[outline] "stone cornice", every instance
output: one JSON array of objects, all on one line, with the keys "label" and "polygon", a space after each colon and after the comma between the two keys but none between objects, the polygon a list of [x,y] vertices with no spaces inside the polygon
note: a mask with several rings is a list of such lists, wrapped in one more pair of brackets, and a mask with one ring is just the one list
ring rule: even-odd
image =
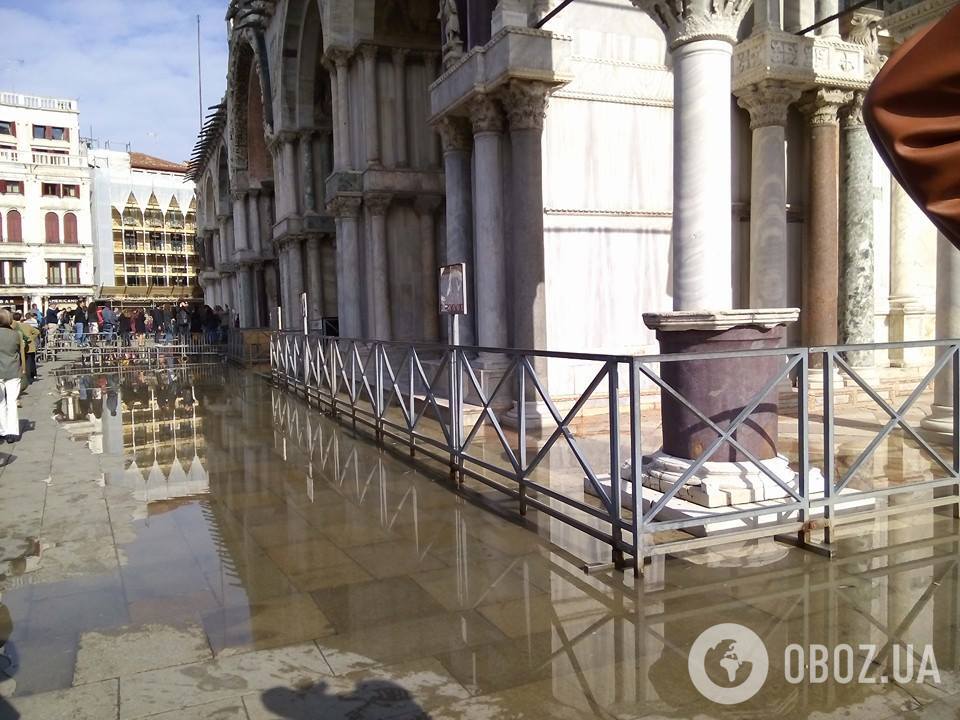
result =
[{"label": "stone cornice", "polygon": [[801,311],[797,308],[773,308],[769,309],[752,309],[717,311],[680,311],[661,313],[644,313],[642,317],[648,328],[662,332],[695,330],[704,331],[721,331],[743,326],[770,328],[795,322],[799,317]]},{"label": "stone cornice", "polygon": [[740,25],[753,0],[712,0],[708,2],[688,0],[631,0],[632,4],[647,13],[661,28],[665,33],[671,50],[690,42],[700,40],[720,40],[735,45]]},{"label": "stone cornice", "polygon": [[958,0],[924,0],[923,2],[915,3],[904,9],[890,14],[879,21],[879,29],[885,30],[894,38],[901,41],[925,25],[940,18],[948,11],[957,4]]}]

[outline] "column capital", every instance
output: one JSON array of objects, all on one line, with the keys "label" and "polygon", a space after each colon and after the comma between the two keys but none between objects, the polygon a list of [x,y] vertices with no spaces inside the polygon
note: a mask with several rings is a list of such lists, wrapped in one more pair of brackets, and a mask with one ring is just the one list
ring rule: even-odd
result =
[{"label": "column capital", "polygon": [[437,121],[434,126],[441,138],[442,145],[445,152],[450,151],[460,151],[469,150],[471,142],[471,136],[467,123],[464,119],[450,116],[444,116]]},{"label": "column capital", "polygon": [[235,190],[231,192],[231,197],[234,202],[241,201],[245,200],[247,196],[248,192],[247,190]]},{"label": "column capital", "polygon": [[750,113],[751,121],[751,129],[769,126],[785,126],[787,121],[787,113],[789,106],[798,100],[803,92],[801,88],[784,82],[771,80],[754,84],[737,91],[738,105]]},{"label": "column capital", "polygon": [[364,44],[358,47],[358,52],[365,61],[375,61],[379,53],[379,46],[372,44]]},{"label": "column capital", "polygon": [[491,96],[485,93],[477,96],[470,102],[469,107],[470,118],[474,134],[485,133],[499,133],[503,131],[504,123],[504,114],[498,101]]},{"label": "column capital", "polygon": [[504,107],[507,113],[511,130],[542,130],[547,108],[550,86],[545,83],[533,81],[511,80],[506,88],[501,91]]},{"label": "column capital", "polygon": [[373,216],[382,216],[386,214],[393,199],[393,194],[379,194],[365,194],[363,202]]},{"label": "column capital", "polygon": [[337,71],[346,70],[350,60],[353,55],[352,51],[342,48],[332,48],[327,53],[327,55],[334,64]]},{"label": "column capital", "polygon": [[259,196],[261,192],[261,188],[251,188],[247,190],[248,196],[252,199],[256,200]]},{"label": "column capital", "polygon": [[224,223],[232,219],[232,214],[228,213],[221,213],[217,214],[216,218],[218,222]]},{"label": "column capital", "polygon": [[840,114],[842,127],[846,129],[853,129],[865,127],[862,113],[865,96],[865,92],[859,91],[854,91],[848,105],[844,107]]},{"label": "column capital", "polygon": [[661,28],[665,33],[671,50],[687,43],[699,40],[720,40],[736,45],[738,29],[746,13],[752,4],[752,0],[713,0],[707,3],[700,0],[631,0],[632,4],[647,13]]},{"label": "column capital", "polygon": [[442,204],[442,197],[434,195],[419,196],[414,200],[413,207],[418,216],[432,216],[437,212]]},{"label": "column capital", "polygon": [[403,65],[411,51],[409,48],[403,48],[395,47],[390,50],[392,59],[394,63]]},{"label": "column capital", "polygon": [[342,195],[336,197],[328,203],[328,211],[333,215],[339,218],[349,218],[356,219],[359,215],[362,198],[358,196],[346,196]]},{"label": "column capital", "polygon": [[850,102],[852,93],[834,88],[822,88],[811,92],[806,96],[801,108],[808,116],[811,126],[826,126],[838,124],[838,110],[844,105]]}]

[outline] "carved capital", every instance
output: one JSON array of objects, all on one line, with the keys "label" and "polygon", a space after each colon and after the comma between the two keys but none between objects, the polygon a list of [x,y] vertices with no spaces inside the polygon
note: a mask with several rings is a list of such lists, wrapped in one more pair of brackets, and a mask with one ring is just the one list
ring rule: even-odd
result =
[{"label": "carved capital", "polygon": [[335,67],[338,72],[342,71],[346,72],[353,54],[351,51],[341,48],[333,48],[326,53],[333,62]]},{"label": "carved capital", "polygon": [[441,138],[442,145],[445,152],[450,151],[462,151],[470,148],[472,138],[466,121],[460,118],[446,116],[438,120],[434,126]]},{"label": "carved capital", "polygon": [[420,216],[434,216],[439,209],[442,203],[442,199],[438,196],[429,195],[431,196],[418,196],[414,201],[413,206],[416,213]]},{"label": "carved capital", "polygon": [[738,105],[750,113],[751,121],[751,129],[769,126],[785,126],[787,121],[787,114],[789,106],[800,98],[801,89],[779,81],[765,81],[747,87],[737,93],[738,97]]},{"label": "carved capital", "polygon": [[481,94],[470,102],[469,111],[472,128],[474,133],[493,132],[502,132],[504,125],[504,115],[499,102],[489,95]]},{"label": "carved capital", "polygon": [[234,202],[241,201],[245,200],[248,194],[248,190],[235,190],[231,192],[231,197]]},{"label": "carved capital", "polygon": [[405,64],[407,56],[411,53],[408,48],[391,48],[391,56],[394,64],[402,67]]},{"label": "carved capital", "polygon": [[503,106],[508,116],[511,130],[523,130],[528,129],[541,130],[544,122],[550,88],[546,83],[517,80],[511,80],[506,88],[502,90],[500,95]]},{"label": "carved capital", "polygon": [[801,108],[809,117],[810,126],[838,125],[838,110],[851,100],[852,93],[834,88],[822,88],[809,94]]},{"label": "carved capital", "polygon": [[359,53],[365,62],[375,62],[379,52],[379,47],[372,44],[366,44],[359,47]]},{"label": "carved capital", "polygon": [[339,218],[356,219],[359,215],[362,198],[357,196],[348,196],[342,195],[336,197],[328,203],[328,212],[333,215]]},{"label": "carved capital", "polygon": [[846,129],[854,129],[864,127],[864,123],[862,111],[865,97],[865,92],[853,92],[853,96],[849,104],[844,107],[841,113],[841,125]]},{"label": "carved capital", "polygon": [[393,195],[389,194],[369,194],[364,196],[364,204],[372,216],[382,216],[386,214],[393,200]]},{"label": "carved capital", "polygon": [[647,13],[661,28],[665,33],[671,50],[681,45],[697,40],[711,39],[725,41],[735,45],[737,39],[737,32],[745,14],[752,4],[752,0],[712,0],[708,3],[701,0],[631,0],[632,4]]}]

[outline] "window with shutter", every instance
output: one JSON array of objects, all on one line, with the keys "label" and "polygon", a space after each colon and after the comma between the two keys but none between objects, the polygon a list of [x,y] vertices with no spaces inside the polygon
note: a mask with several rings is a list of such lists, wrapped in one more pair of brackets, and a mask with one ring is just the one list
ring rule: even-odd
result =
[{"label": "window with shutter", "polygon": [[67,213],[64,217],[64,239],[66,244],[78,244],[78,229],[77,216],[73,213]]},{"label": "window with shutter", "polygon": [[48,212],[45,217],[45,228],[46,242],[50,244],[58,244],[60,241],[60,234],[59,219],[56,213],[52,212]]},{"label": "window with shutter", "polygon": [[12,210],[7,213],[7,234],[8,242],[15,243],[22,243],[22,220],[19,211]]}]

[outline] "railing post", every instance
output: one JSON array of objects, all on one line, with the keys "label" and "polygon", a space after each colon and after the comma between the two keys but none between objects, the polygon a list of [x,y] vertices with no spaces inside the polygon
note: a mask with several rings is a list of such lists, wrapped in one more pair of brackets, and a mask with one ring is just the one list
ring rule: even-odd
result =
[{"label": "railing post", "polygon": [[798,533],[798,542],[802,544],[808,544],[810,540],[810,488],[809,477],[810,473],[809,462],[809,407],[808,403],[809,383],[808,371],[809,367],[809,349],[803,348],[797,380],[798,416],[798,440],[799,490],[802,500],[802,506],[799,516],[802,526]]},{"label": "railing post", "polygon": [[[951,349],[952,353],[952,408],[953,418],[952,436],[953,468],[955,476],[960,475],[960,345],[952,345]],[[957,500],[952,506],[954,518],[960,518],[960,483],[952,487]]]},{"label": "railing post", "polygon": [[608,405],[609,419],[611,496],[612,506],[610,510],[611,518],[611,534],[613,542],[612,560],[616,568],[624,567],[624,557],[621,545],[622,539],[621,517],[622,519],[620,464],[619,431],[619,381],[618,372],[619,364],[615,361],[609,361],[607,365],[608,381]]},{"label": "railing post", "polygon": [[526,515],[527,508],[526,501],[527,442],[526,431],[525,397],[526,391],[526,363],[525,356],[520,355],[517,362],[517,390],[518,394],[517,403],[517,433],[518,439],[517,458],[519,468],[517,474],[519,509],[520,515]]},{"label": "railing post", "polygon": [[461,454],[460,439],[462,423],[461,407],[459,399],[460,389],[459,356],[459,329],[458,316],[451,314],[450,319],[449,348],[450,356],[449,407],[450,429],[450,478],[460,483],[464,482],[461,467]]},{"label": "railing post", "polygon": [[383,406],[384,402],[383,389],[383,354],[385,350],[383,346],[380,342],[375,342],[374,347],[374,371],[376,386],[375,402],[376,426],[375,432],[377,441],[382,443],[384,438],[384,431],[383,416],[385,411]]},{"label": "railing post", "polygon": [[[415,404],[415,363],[419,363],[419,359],[415,347],[411,347],[409,367],[409,388],[408,433],[409,444],[408,451],[410,457],[415,457],[416,453],[416,441],[413,423],[416,415]],[[398,390],[398,401],[402,403],[403,399]],[[426,397],[424,402],[430,402]],[[429,392],[428,388],[425,392]]]},{"label": "railing post", "polygon": [[639,576],[642,572],[645,560],[642,529],[643,515],[641,474],[642,470],[642,438],[641,415],[639,388],[639,371],[637,358],[632,357],[630,361],[630,376],[629,380],[630,398],[630,452],[631,474],[631,527],[634,557],[633,567],[635,576]]},{"label": "railing post", "polygon": [[833,380],[834,362],[833,350],[827,349],[824,351],[823,370],[823,424],[824,446],[824,520],[824,543],[829,546],[832,541],[832,530],[831,526],[833,513],[832,500],[835,471]]}]

